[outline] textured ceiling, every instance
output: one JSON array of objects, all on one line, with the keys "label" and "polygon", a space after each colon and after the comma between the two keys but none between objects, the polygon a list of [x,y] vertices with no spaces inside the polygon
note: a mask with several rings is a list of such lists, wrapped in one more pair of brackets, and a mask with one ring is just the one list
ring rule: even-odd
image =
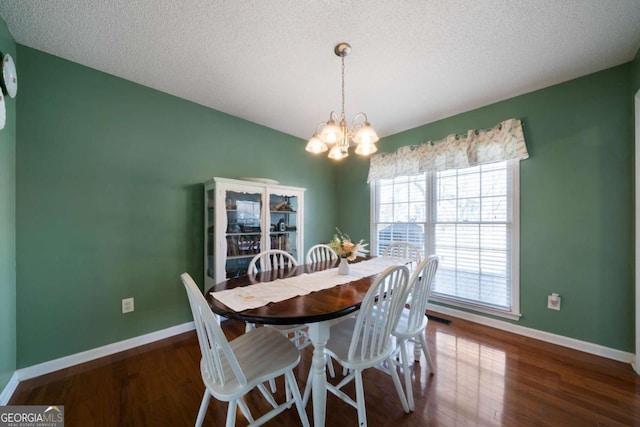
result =
[{"label": "textured ceiling", "polygon": [[493,0],[324,0],[213,1],[209,0],[25,0],[0,2],[0,12],[16,42],[308,140],[318,123],[327,119],[329,111],[340,109],[340,59],[333,54],[333,45],[344,40],[352,45],[352,53],[346,59],[346,116],[351,119],[356,112],[365,111],[372,125],[384,136],[630,61],[640,46],[640,0],[537,0],[515,1]]}]

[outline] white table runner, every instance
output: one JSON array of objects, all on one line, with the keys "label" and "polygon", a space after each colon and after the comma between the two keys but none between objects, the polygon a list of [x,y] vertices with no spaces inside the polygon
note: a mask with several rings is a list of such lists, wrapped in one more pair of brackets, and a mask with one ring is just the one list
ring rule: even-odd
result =
[{"label": "white table runner", "polygon": [[239,312],[244,310],[257,308],[273,302],[277,302],[316,291],[326,289],[379,273],[391,265],[404,265],[413,261],[409,259],[390,257],[379,257],[349,265],[349,275],[340,275],[337,268],[322,271],[310,274],[306,273],[297,276],[220,291],[210,293],[213,297],[235,311]]}]

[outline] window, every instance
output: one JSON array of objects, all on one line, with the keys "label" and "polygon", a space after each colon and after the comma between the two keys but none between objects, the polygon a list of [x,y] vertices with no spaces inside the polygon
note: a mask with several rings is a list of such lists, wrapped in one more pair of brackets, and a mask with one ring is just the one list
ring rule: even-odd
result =
[{"label": "window", "polygon": [[423,254],[434,254],[440,255],[440,264],[432,290],[432,299],[461,307],[511,318],[519,318],[518,258],[518,161],[506,161],[479,166],[375,181],[372,185],[372,252],[380,255],[391,242],[406,241],[419,246]]}]

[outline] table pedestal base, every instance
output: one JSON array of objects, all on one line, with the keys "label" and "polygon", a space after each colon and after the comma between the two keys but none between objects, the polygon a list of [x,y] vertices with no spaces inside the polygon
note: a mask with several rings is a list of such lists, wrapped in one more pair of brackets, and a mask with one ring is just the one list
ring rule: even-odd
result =
[{"label": "table pedestal base", "polygon": [[312,360],[312,394],[314,427],[325,426],[326,401],[326,362],[325,347],[329,338],[330,326],[330,322],[324,321],[309,324],[309,336],[314,348]]}]

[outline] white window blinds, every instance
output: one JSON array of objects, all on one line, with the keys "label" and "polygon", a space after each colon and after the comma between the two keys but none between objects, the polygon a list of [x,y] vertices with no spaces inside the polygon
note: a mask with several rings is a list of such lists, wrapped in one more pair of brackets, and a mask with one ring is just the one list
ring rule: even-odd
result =
[{"label": "white window blinds", "polygon": [[420,248],[423,256],[434,254],[440,256],[440,263],[432,290],[432,300],[514,319],[519,318],[518,251],[518,162],[505,161],[474,167],[377,180],[372,184],[372,252],[380,256],[391,242],[409,242]]},{"label": "white window blinds", "polygon": [[486,165],[434,173],[431,234],[431,250],[442,258],[434,284],[433,294],[473,304],[477,303],[502,310],[511,311],[512,299],[511,291],[512,275],[511,261],[512,247],[512,173],[507,161]]}]

